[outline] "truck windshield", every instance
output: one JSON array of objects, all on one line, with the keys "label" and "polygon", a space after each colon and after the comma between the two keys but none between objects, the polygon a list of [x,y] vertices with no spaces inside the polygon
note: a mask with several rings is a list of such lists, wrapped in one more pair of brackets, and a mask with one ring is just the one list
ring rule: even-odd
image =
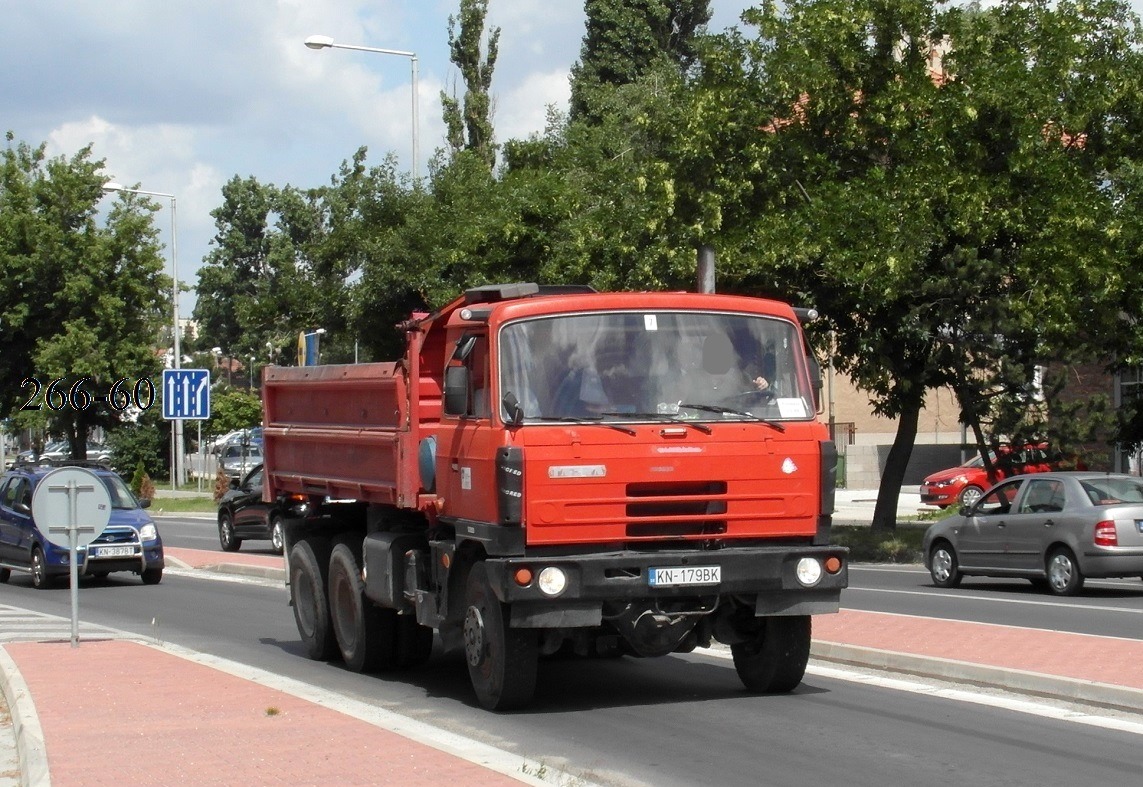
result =
[{"label": "truck windshield", "polygon": [[[523,423],[564,420],[757,420],[798,420],[815,416],[800,336],[794,324],[784,320],[744,314],[663,311],[591,313],[524,320],[504,325],[499,336],[500,399],[511,392],[523,413]],[[513,420],[501,405],[503,419]]]}]

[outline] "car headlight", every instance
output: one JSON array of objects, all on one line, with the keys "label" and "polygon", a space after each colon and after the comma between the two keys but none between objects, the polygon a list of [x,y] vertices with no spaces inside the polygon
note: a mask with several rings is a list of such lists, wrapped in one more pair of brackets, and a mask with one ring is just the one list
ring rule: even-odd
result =
[{"label": "car headlight", "polygon": [[157,529],[153,523],[150,523],[143,526],[139,531],[140,539],[144,541],[151,541],[157,539],[158,536]]}]

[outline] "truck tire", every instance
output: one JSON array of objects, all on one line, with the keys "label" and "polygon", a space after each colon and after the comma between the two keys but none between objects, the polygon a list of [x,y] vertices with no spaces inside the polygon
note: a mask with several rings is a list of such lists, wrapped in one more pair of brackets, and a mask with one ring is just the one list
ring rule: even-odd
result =
[{"label": "truck tire", "polygon": [[410,668],[420,666],[428,662],[433,648],[433,632],[432,628],[418,624],[414,615],[402,615],[397,618],[397,642],[396,665],[401,668]]},{"label": "truck tire", "polygon": [[765,618],[755,638],[750,641],[731,645],[733,659],[737,673],[748,690],[761,693],[783,693],[791,691],[802,681],[809,659],[811,638],[811,616],[777,616]]},{"label": "truck tire", "polygon": [[307,656],[315,660],[327,660],[333,656],[337,647],[330,619],[330,611],[326,593],[330,547],[327,539],[315,537],[302,538],[291,547],[289,559],[291,603],[297,627]]},{"label": "truck tire", "polygon": [[508,626],[504,608],[492,589],[485,564],[479,561],[472,567],[468,577],[466,592],[466,609],[463,627],[465,654],[471,681],[480,704],[487,709],[498,711],[516,709],[526,705],[531,701],[536,685],[538,658],[538,638],[535,630],[515,629]]},{"label": "truck tire", "polygon": [[329,563],[329,603],[336,642],[347,667],[355,672],[370,672],[394,668],[396,662],[397,614],[395,610],[381,608],[373,604],[364,594],[364,584],[361,578],[361,568],[353,547],[346,543],[336,543],[332,550]]}]

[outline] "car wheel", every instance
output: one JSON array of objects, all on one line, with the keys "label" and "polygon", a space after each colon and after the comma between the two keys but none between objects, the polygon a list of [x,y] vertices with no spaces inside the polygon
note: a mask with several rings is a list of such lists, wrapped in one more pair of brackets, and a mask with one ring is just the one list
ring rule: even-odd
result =
[{"label": "car wheel", "polygon": [[271,516],[270,525],[270,535],[273,550],[278,554],[282,554],[284,549],[284,533],[282,519],[278,513]]},{"label": "car wheel", "polygon": [[977,502],[983,494],[983,490],[979,487],[975,485],[969,485],[962,490],[959,496],[960,503],[964,506],[970,506]]},{"label": "car wheel", "polygon": [[236,537],[233,522],[233,518],[230,512],[222,512],[219,517],[219,541],[222,550],[228,552],[238,551],[241,545],[241,540]]},{"label": "car wheel", "polygon": [[156,585],[160,583],[163,575],[163,570],[160,566],[159,568],[149,568],[144,570],[141,575],[143,584],[148,585]]},{"label": "car wheel", "polygon": [[931,550],[929,562],[931,576],[935,586],[942,588],[953,588],[959,585],[963,576],[959,569],[959,563],[954,548],[946,541],[939,541]]},{"label": "car wheel", "polygon": [[0,584],[7,583],[10,577],[11,573],[10,569],[4,568],[0,568]]},{"label": "car wheel", "polygon": [[1067,547],[1060,547],[1052,552],[1049,556],[1046,563],[1047,579],[1050,592],[1056,595],[1067,596],[1075,595],[1082,589],[1084,578],[1074,555]]},{"label": "car wheel", "polygon": [[42,550],[38,546],[33,549],[32,555],[31,568],[33,586],[38,589],[44,589],[50,587],[50,582],[46,568],[46,559]]}]

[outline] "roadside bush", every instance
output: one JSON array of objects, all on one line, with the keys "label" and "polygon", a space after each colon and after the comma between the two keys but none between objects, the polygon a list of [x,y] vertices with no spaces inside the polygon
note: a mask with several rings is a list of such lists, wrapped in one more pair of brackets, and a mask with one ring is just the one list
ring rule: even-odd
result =
[{"label": "roadside bush", "polygon": [[922,539],[927,526],[921,526],[898,523],[895,533],[873,533],[868,526],[833,526],[832,543],[850,548],[850,561],[856,562],[901,563],[922,563]]}]

